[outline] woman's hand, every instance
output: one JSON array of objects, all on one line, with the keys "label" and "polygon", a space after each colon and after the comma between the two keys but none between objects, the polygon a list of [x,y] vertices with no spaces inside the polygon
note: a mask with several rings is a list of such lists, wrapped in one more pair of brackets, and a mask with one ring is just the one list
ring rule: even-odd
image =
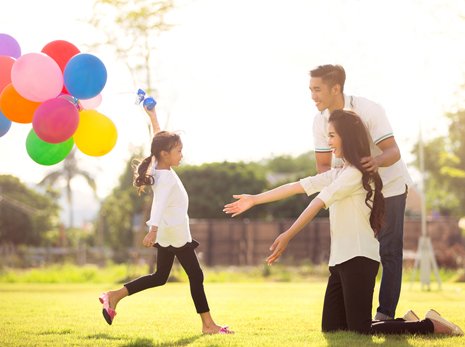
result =
[{"label": "woman's hand", "polygon": [[254,206],[254,202],[253,195],[246,194],[242,194],[240,195],[233,195],[233,198],[238,199],[237,201],[225,205],[223,211],[227,214],[232,214],[231,218],[232,217],[234,217],[244,212]]},{"label": "woman's hand", "polygon": [[290,238],[287,232],[284,232],[277,237],[274,242],[270,248],[272,252],[272,253],[266,260],[269,266],[270,265],[276,261],[282,254],[285,250],[290,240]]},{"label": "woman's hand", "polygon": [[156,230],[152,230],[147,233],[142,242],[145,247],[151,247],[154,245],[156,238],[157,232]]}]

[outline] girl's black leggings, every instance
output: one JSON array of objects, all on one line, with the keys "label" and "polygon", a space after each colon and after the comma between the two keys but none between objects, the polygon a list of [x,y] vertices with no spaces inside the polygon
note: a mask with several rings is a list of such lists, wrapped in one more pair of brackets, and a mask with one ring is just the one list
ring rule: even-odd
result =
[{"label": "girl's black leggings", "polygon": [[184,247],[178,250],[174,250],[174,247],[157,247],[157,269],[155,273],[140,277],[128,283],[124,284],[128,291],[129,295],[139,292],[146,289],[163,285],[167,282],[174,260],[175,255],[186,272],[189,279],[191,295],[195,305],[197,313],[202,313],[209,312],[209,309],[203,285],[204,276],[196,255],[194,248]]}]

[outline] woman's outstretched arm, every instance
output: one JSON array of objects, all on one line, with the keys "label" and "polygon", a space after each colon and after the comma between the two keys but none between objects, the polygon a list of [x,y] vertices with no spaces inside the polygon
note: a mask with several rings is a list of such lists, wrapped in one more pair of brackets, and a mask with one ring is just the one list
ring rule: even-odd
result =
[{"label": "woman's outstretched arm", "polygon": [[301,194],[305,192],[300,182],[292,182],[294,183],[289,183],[259,194],[253,195],[247,194],[233,195],[233,198],[238,199],[237,201],[230,203],[225,205],[223,210],[226,214],[230,214],[234,217],[244,212],[252,207],[256,205],[284,199],[297,194]]}]

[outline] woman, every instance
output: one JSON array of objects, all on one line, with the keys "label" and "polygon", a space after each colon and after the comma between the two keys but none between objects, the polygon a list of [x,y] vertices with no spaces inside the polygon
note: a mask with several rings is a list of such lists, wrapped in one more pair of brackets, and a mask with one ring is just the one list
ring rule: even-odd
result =
[{"label": "woman", "polygon": [[378,173],[364,171],[360,159],[370,155],[370,151],[367,131],[361,119],[352,111],[336,110],[330,114],[328,129],[328,142],[336,158],[341,158],[344,163],[342,168],[332,169],[321,174],[305,178],[297,182],[287,184],[257,195],[242,194],[232,196],[238,200],[225,206],[224,211],[234,217],[256,205],[279,200],[298,194],[305,193],[309,195],[320,192],[297,219],[290,228],[276,238],[270,249],[272,253],[267,259],[268,264],[275,262],[282,254],[290,241],[308,223],[315,217],[321,208],[330,208],[330,220],[331,244],[329,263],[330,274],[325,295],[322,320],[322,330],[326,332],[341,330],[349,330],[369,334],[383,333],[388,334],[410,333],[415,334],[441,333],[452,334],[463,334],[459,327],[443,318],[435,311],[429,311],[426,319],[408,321],[401,319],[386,321],[372,321],[372,305],[373,293],[380,260],[379,251],[379,243],[376,237],[381,228],[384,214],[384,201],[382,193],[382,182]]}]

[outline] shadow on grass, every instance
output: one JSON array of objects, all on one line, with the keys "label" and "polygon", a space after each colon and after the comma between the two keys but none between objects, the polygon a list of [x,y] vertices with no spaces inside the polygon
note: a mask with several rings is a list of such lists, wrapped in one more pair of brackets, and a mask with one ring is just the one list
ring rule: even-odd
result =
[{"label": "shadow on grass", "polygon": [[332,347],[344,347],[352,345],[361,346],[375,345],[384,346],[382,345],[390,346],[403,347],[412,346],[412,344],[409,340],[411,338],[429,340],[431,345],[434,345],[434,341],[452,337],[449,335],[435,335],[431,334],[427,335],[413,335],[409,334],[399,335],[364,335],[355,333],[343,332],[335,332],[333,333],[322,333],[328,345]]},{"label": "shadow on grass", "polygon": [[90,339],[97,339],[95,340],[103,339],[114,340],[118,340],[122,338],[118,337],[103,333],[98,333],[100,334],[88,335],[87,338]]},{"label": "shadow on grass", "polygon": [[180,339],[176,341],[170,341],[159,343],[154,343],[153,340],[146,338],[138,338],[128,343],[126,343],[119,346],[124,347],[161,347],[182,346],[186,346],[190,344],[203,335],[193,335],[193,336],[185,338]]},{"label": "shadow on grass", "polygon": [[410,336],[411,337],[413,335],[394,335],[378,336],[366,335],[350,332],[336,332],[332,333],[322,333],[327,342],[328,346],[335,347],[339,346],[344,347],[352,345],[357,346],[364,346],[373,345],[376,339],[376,345],[382,346],[383,344],[399,346],[401,347],[412,346],[406,339]]},{"label": "shadow on grass", "polygon": [[73,333],[71,329],[63,329],[61,330],[49,330],[38,332],[38,335],[65,335]]}]

